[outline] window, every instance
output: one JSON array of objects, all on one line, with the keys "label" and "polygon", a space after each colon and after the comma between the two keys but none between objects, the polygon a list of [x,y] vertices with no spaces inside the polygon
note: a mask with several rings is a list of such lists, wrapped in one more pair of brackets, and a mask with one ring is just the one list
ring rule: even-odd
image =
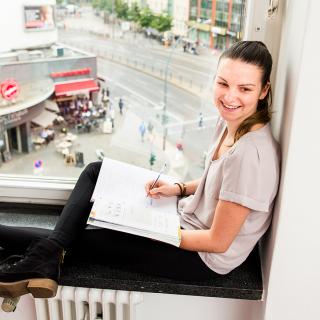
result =
[{"label": "window", "polygon": [[[11,5],[14,10],[0,10],[0,16],[12,30],[12,41],[2,45],[0,55],[1,72],[0,79],[0,173],[5,181],[42,181],[66,184],[66,190],[79,175],[85,165],[106,156],[156,170],[169,161],[170,173],[184,180],[198,177],[203,168],[206,150],[211,140],[211,131],[217,115],[212,102],[210,86],[220,51],[239,39],[236,35],[242,30],[243,1],[233,1],[231,17],[229,14],[229,1],[217,1],[214,8],[211,0],[191,0],[190,5],[176,4],[172,1],[146,1],[142,2],[118,1],[114,7],[110,1],[89,1],[66,5],[62,4],[48,5],[44,0],[35,5],[25,5],[20,0]],[[151,165],[151,154],[157,155]],[[7,4],[3,3],[0,8],[5,9]],[[216,17],[215,21],[209,21],[212,16]]]}]

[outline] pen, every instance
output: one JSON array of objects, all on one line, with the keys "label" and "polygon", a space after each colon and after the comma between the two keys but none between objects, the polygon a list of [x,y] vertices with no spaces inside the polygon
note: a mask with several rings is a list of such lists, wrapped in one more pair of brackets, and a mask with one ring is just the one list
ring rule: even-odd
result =
[{"label": "pen", "polygon": [[[167,165],[166,164],[165,162],[164,164],[160,171],[159,172],[158,176],[157,177],[150,187],[149,190],[149,191],[152,190],[158,181],[161,175],[165,170]],[[148,194],[147,195],[148,197]],[[152,199],[151,200],[152,202]]]}]

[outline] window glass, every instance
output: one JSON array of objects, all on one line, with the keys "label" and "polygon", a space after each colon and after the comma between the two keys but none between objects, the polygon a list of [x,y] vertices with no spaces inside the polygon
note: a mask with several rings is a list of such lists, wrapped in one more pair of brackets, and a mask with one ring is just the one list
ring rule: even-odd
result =
[{"label": "window glass", "polygon": [[101,160],[104,156],[157,170],[166,162],[170,173],[184,180],[198,177],[202,173],[207,148],[210,143],[217,113],[212,103],[211,86],[220,52],[242,38],[242,32],[245,1],[209,0],[146,0],[142,1],[124,0],[60,1],[40,0],[30,5],[22,0],[1,3],[0,17],[7,29],[11,31],[10,40],[2,43],[0,53],[0,173],[5,174],[64,177],[78,177],[84,166],[93,161]]}]

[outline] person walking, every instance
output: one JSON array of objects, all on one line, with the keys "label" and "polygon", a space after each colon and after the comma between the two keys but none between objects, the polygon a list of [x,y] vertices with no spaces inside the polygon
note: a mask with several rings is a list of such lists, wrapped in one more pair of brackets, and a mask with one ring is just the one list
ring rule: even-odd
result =
[{"label": "person walking", "polygon": [[154,126],[151,120],[149,120],[148,123],[147,128],[149,136],[150,135],[152,135],[154,127]]},{"label": "person walking", "polygon": [[199,116],[198,127],[201,128],[203,127],[203,113],[201,112],[200,111]]},{"label": "person walking", "polygon": [[118,103],[120,115],[123,115],[123,110],[124,104],[122,98],[120,98],[119,101],[119,103]]},{"label": "person walking", "polygon": [[109,111],[109,115],[111,120],[112,125],[112,129],[114,129],[115,114],[115,110],[114,110],[113,106],[112,106]]},{"label": "person walking", "polygon": [[146,127],[144,122],[143,120],[139,126],[139,129],[141,137],[141,142],[144,142],[144,136],[146,131]]}]

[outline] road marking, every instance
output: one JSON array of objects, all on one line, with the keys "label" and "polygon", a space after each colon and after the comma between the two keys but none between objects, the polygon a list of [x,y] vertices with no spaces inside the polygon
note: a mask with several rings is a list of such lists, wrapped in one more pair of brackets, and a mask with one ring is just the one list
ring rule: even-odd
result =
[{"label": "road marking", "polygon": [[[157,104],[145,97],[134,91],[128,87],[124,85],[119,83],[119,82],[112,80],[109,78],[105,76],[101,76],[108,81],[113,81],[114,85],[119,87],[135,96],[150,104],[154,106],[158,105]],[[98,77],[100,76],[102,75],[98,75]]]}]

